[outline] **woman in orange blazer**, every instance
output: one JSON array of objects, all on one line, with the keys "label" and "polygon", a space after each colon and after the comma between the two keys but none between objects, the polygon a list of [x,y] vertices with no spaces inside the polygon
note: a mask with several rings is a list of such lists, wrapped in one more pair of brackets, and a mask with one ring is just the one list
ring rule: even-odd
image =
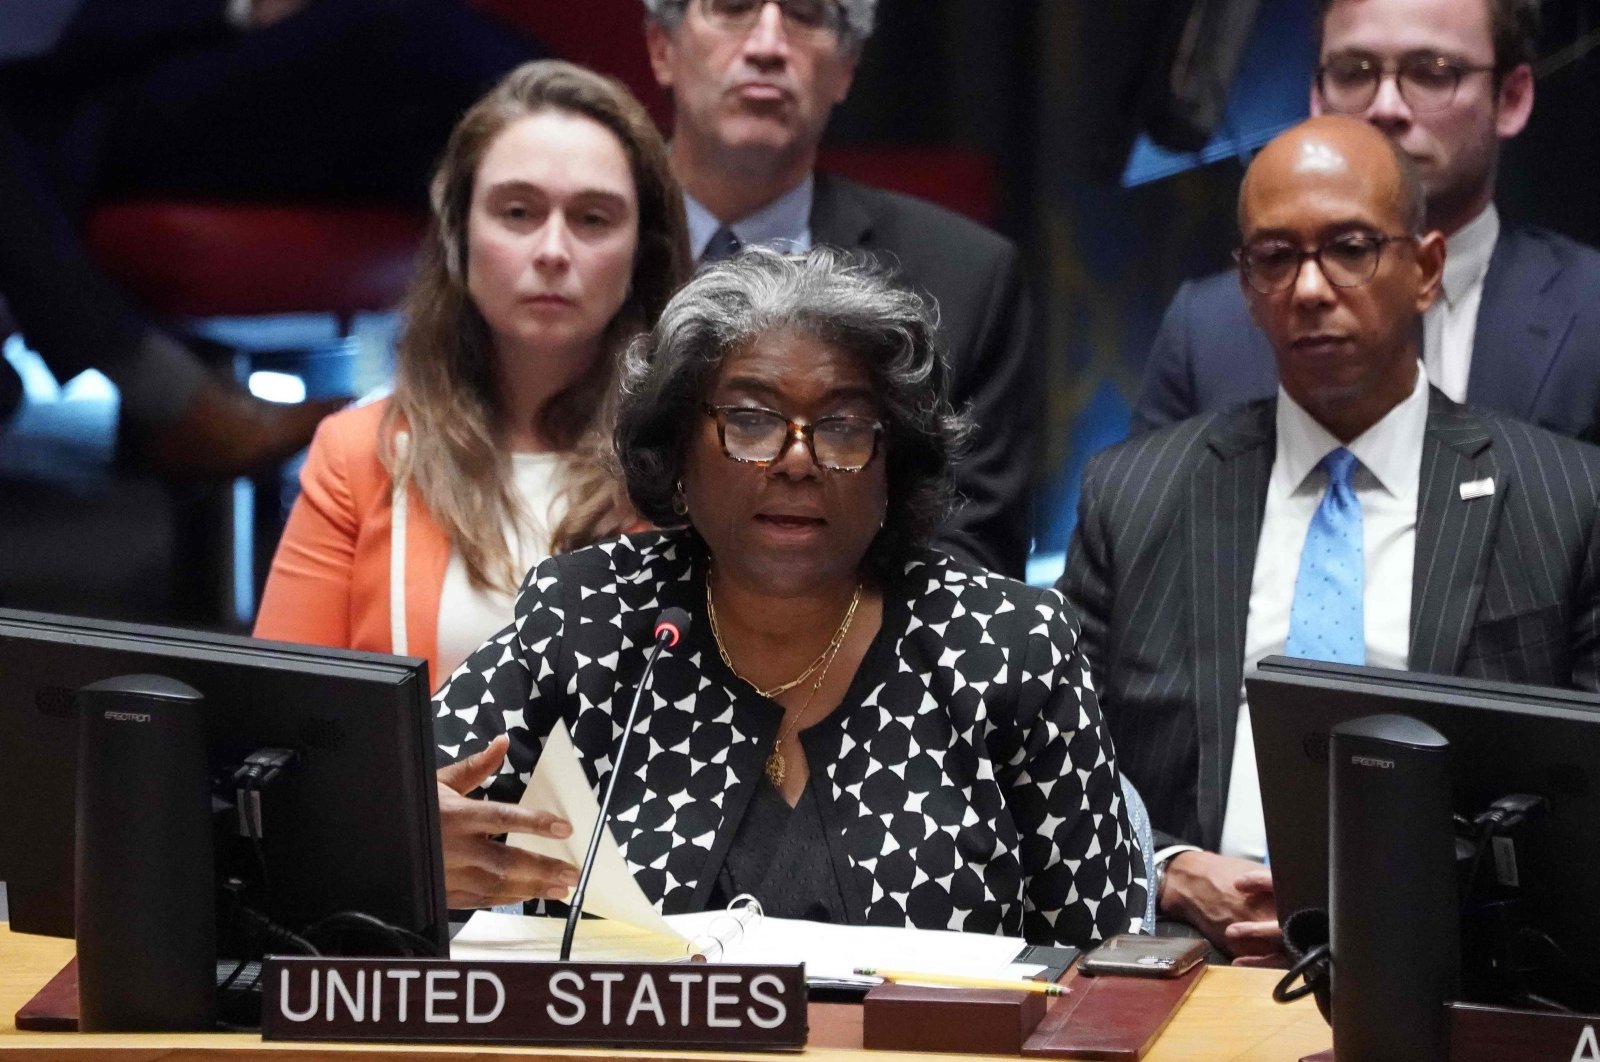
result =
[{"label": "woman in orange blazer", "polygon": [[407,301],[393,396],[324,420],[301,475],[302,489],[273,562],[254,631],[261,637],[427,657],[435,688],[474,647],[511,620],[511,601],[523,574],[545,556],[616,534],[638,522],[610,465],[610,425],[621,353],[632,339],[649,329],[689,268],[681,193],[669,173],[665,146],[646,112],[621,84],[569,64],[545,60],[516,69],[465,115],[451,136],[431,189],[432,224]]}]

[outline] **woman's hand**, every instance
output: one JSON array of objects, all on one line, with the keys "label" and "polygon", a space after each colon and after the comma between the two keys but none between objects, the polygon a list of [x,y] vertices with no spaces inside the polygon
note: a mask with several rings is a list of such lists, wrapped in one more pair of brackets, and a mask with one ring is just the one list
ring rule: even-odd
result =
[{"label": "woman's hand", "polygon": [[502,834],[523,833],[561,839],[571,835],[572,825],[550,813],[535,811],[511,804],[465,797],[497,772],[507,753],[510,739],[501,734],[483,750],[438,770],[440,824],[448,906],[458,910],[522,902],[532,898],[564,900],[578,878],[578,869],[568,863],[515,848],[495,838]]}]

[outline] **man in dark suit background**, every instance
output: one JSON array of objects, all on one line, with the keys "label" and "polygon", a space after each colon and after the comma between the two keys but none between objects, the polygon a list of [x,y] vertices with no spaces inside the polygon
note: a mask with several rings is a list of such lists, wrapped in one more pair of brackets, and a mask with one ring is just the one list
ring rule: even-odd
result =
[{"label": "man in dark suit background", "polygon": [[1468,410],[1429,386],[1419,364],[1419,319],[1438,295],[1445,259],[1441,233],[1422,234],[1422,187],[1410,158],[1371,126],[1344,117],[1319,117],[1278,137],[1253,162],[1240,193],[1240,286],[1251,316],[1271,344],[1281,385],[1278,396],[1141,435],[1090,459],[1062,590],[1081,613],[1093,675],[1122,769],[1142,792],[1158,834],[1158,907],[1236,955],[1269,956],[1281,945],[1271,891],[1243,674],[1273,653],[1535,684],[1600,688],[1600,450],[1498,414]]},{"label": "man in dark suit background", "polygon": [[647,0],[647,42],[655,75],[674,97],[672,165],[685,191],[693,253],[701,260],[726,256],[744,244],[758,243],[800,251],[816,243],[867,251],[884,259],[909,286],[936,299],[950,363],[952,402],[975,418],[974,438],[954,472],[961,505],[935,537],[935,544],[961,557],[1018,578],[1024,573],[1031,532],[1031,493],[1037,429],[1043,410],[1043,365],[1031,339],[1029,311],[1014,244],[971,221],[926,202],[815,172],[817,152],[830,113],[849,91],[862,47],[873,30],[876,0]]},{"label": "man in dark suit background", "polygon": [[[1532,69],[1538,29],[1538,0],[1323,0],[1318,76],[1310,94],[1312,113],[1345,113],[1363,118],[1389,135],[1417,164],[1427,194],[1429,226],[1447,235],[1449,248],[1441,297],[1425,317],[1424,364],[1431,380],[1452,399],[1510,414],[1565,434],[1594,439],[1600,387],[1600,252],[1545,230],[1501,223],[1493,201],[1500,142],[1521,132],[1535,102]],[[1272,394],[1278,382],[1269,344],[1251,323],[1234,277],[1229,272],[1183,285],[1170,305],[1148,359],[1133,418],[1136,432]]]}]

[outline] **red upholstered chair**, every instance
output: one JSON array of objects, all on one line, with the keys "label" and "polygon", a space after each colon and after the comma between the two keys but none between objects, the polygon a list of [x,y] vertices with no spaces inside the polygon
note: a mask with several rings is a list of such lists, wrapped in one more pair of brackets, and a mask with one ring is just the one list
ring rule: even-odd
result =
[{"label": "red upholstered chair", "polygon": [[[394,306],[403,293],[426,219],[420,214],[389,207],[324,204],[273,204],[156,199],[104,204],[92,211],[88,228],[91,253],[111,278],[154,312],[173,318],[313,313],[328,313],[344,318],[363,311],[380,311]],[[655,86],[642,41],[642,6],[635,0],[473,0],[476,8],[545,44],[550,52],[616,75],[651,102],[658,120],[666,117],[666,98]]]},{"label": "red upholstered chair", "polygon": [[370,206],[247,204],[149,200],[104,204],[92,212],[88,230],[93,255],[110,277],[155,313],[171,317],[246,316],[301,313],[330,313],[346,319],[359,312],[390,309],[402,296],[426,221],[420,214],[394,208]]},{"label": "red upholstered chair", "polygon": [[[385,207],[348,205],[294,205],[148,200],[102,204],[88,218],[90,252],[112,280],[157,315],[172,319],[300,314],[333,314],[346,334],[355,314],[392,309],[403,296],[426,219],[421,213]],[[143,519],[172,525],[169,553],[182,556],[182,563],[172,563],[172,619],[209,625],[247,626],[259,585],[281,532],[283,483],[275,474],[256,479],[253,493],[176,491],[169,512],[151,510]],[[134,606],[114,602],[102,609],[110,615]]]}]

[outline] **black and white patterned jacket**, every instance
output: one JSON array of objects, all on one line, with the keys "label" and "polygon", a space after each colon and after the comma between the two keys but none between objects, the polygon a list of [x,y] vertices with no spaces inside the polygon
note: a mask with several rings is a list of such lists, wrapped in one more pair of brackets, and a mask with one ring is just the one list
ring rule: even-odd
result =
[{"label": "black and white patterned jacket", "polygon": [[[1144,885],[1121,798],[1120,783],[1079,643],[1078,620],[1056,591],[1032,588],[930,551],[911,562],[896,585],[885,587],[882,625],[838,710],[800,734],[830,841],[830,853],[852,923],[1009,933],[1038,942],[1084,943],[1123,930],[1144,904]],[[613,827],[624,856],[644,890],[667,914],[704,908],[781,722],[781,708],[732,675],[719,658],[704,613],[705,548],[691,531],[636,535],[548,560],[531,572],[518,597],[514,622],[474,653],[436,694],[436,733],[442,763],[473,753],[502,731],[512,738],[507,764],[486,791],[493,800],[517,801],[556,718],[563,718],[597,792],[612,770],[611,756],[661,608],[677,605],[695,617],[685,644],[661,657],[615,798]]]}]

